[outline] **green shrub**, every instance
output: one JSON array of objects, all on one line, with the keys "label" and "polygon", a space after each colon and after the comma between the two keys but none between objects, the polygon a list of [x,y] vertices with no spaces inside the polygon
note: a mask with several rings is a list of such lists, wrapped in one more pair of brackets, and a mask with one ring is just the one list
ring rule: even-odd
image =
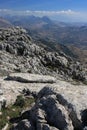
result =
[{"label": "green shrub", "polygon": [[16,101],[14,105],[17,106],[23,107],[25,104],[25,100],[22,95],[21,95],[17,96],[17,97]]}]

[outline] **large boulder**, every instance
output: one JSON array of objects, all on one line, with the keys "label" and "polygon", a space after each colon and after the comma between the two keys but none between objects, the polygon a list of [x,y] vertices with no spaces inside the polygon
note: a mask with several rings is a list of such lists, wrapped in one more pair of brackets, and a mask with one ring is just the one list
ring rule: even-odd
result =
[{"label": "large boulder", "polygon": [[[14,128],[16,128],[17,130],[21,130],[17,128],[19,128],[19,125],[22,120],[27,119],[28,121],[31,125],[29,128],[33,128],[30,130],[86,130],[87,128],[87,106],[86,101],[85,99],[86,95],[84,95],[84,99],[82,96],[83,90],[81,94],[80,89],[76,91],[80,92],[76,94],[78,94],[75,98],[73,92],[74,88],[70,88],[71,87],[65,89],[59,88],[59,93],[57,88],[56,92],[55,89],[46,86],[38,93],[36,102],[34,106],[30,109],[21,114],[20,119],[20,121]],[[69,89],[70,89],[72,90],[70,91]],[[85,92],[87,90],[86,88]],[[14,130],[16,129],[11,129]]]},{"label": "large boulder", "polygon": [[[28,129],[29,129],[32,130],[74,130],[74,129],[71,118],[69,116],[69,111],[61,104],[60,103],[57,98],[57,93],[55,92],[50,88],[44,88],[39,92],[38,97],[38,98],[36,102],[36,103],[28,113],[28,110],[26,115],[26,112],[21,115],[20,119],[24,120],[23,119],[23,117],[27,119],[29,124],[30,124],[31,121],[31,124]],[[23,122],[23,124],[24,126],[21,125],[20,125],[22,121],[18,123],[12,130],[19,130],[23,127],[24,128],[27,126],[25,125],[24,124]],[[31,129],[31,126],[33,126],[33,128]],[[28,130],[26,129],[24,129],[24,130]],[[27,116],[24,116],[25,115]],[[26,124],[27,122],[25,123]]]}]

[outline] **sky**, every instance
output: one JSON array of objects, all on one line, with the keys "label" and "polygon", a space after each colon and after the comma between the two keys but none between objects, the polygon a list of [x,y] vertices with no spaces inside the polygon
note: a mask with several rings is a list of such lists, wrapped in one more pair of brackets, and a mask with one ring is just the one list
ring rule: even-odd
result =
[{"label": "sky", "polygon": [[56,20],[61,21],[65,21],[70,22],[68,21],[75,22],[87,22],[87,0],[0,0],[0,13],[1,15],[5,14],[18,15],[30,15],[43,16],[47,16]]}]

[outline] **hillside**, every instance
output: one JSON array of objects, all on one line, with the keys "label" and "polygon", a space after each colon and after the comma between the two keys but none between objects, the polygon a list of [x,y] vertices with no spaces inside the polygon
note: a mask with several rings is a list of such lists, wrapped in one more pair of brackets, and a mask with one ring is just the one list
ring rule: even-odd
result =
[{"label": "hillside", "polygon": [[42,74],[47,75],[47,74],[64,78],[65,79],[71,78],[80,80],[84,81],[85,79],[85,75],[82,67],[79,62],[75,61],[69,56],[68,56],[62,51],[57,52],[55,51],[48,50],[47,48],[41,47],[35,44],[31,38],[27,33],[26,30],[23,29],[19,27],[4,29],[0,29],[0,73],[3,74],[11,72],[26,72],[31,73]]},{"label": "hillside", "polygon": [[66,130],[64,129],[71,130],[82,130],[86,128],[86,119],[85,115],[87,106],[86,104],[87,92],[87,77],[85,69],[78,61],[74,61],[74,59],[68,55],[65,54],[61,48],[60,44],[60,49],[56,51],[48,46],[43,44],[42,41],[36,41],[32,39],[26,30],[22,28],[17,26],[17,27],[4,28],[0,28],[0,129],[13,130],[30,130],[28,129],[35,130]]},{"label": "hillside", "polygon": [[[41,17],[43,18],[32,16],[12,16],[14,17],[9,16],[5,18],[10,21],[13,25],[16,25],[21,26],[27,29],[29,34],[33,37],[32,38],[38,41],[42,40],[42,41],[46,40],[45,45],[47,45],[55,50],[57,50],[58,46],[60,46],[60,44],[64,45],[66,49],[70,52],[71,52],[71,55],[75,57],[73,58],[77,57],[75,58],[81,61],[81,62],[86,64],[87,62],[87,58],[86,54],[87,50],[87,25],[85,22],[84,24],[80,23],[67,23],[55,21],[50,20],[48,17]],[[82,55],[79,54],[82,53]]]},{"label": "hillside", "polygon": [[17,0],[0,0],[0,130],[87,130],[87,0],[84,1],[80,0]]},{"label": "hillside", "polygon": [[60,22],[56,21],[56,22],[52,20],[45,16],[43,17],[27,16],[9,16],[5,18],[8,19],[12,24],[17,26],[21,26],[29,30],[33,37],[36,37],[34,36],[44,39],[49,39],[49,40],[58,42],[62,44],[70,44],[68,45],[72,44],[80,47],[84,46],[83,47],[87,45],[86,40],[87,42],[87,36],[86,38],[87,30],[87,25],[86,23],[82,24],[78,23],[70,23],[72,24],[68,23]]}]

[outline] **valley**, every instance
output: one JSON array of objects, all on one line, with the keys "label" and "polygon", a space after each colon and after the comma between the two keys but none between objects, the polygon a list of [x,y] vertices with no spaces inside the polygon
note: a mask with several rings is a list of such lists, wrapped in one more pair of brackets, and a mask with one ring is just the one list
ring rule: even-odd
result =
[{"label": "valley", "polygon": [[50,47],[55,50],[54,51],[59,49],[60,44],[65,47],[62,48],[66,48],[66,54],[69,50],[69,55],[71,51],[72,56],[76,57],[76,59],[80,60],[83,64],[83,61],[86,65],[87,59],[87,28],[87,24],[85,23],[67,23],[56,21],[56,22],[52,20],[45,16],[41,18],[42,17],[28,16],[19,16],[21,17],[15,16],[12,17],[10,16],[6,17],[4,17],[14,25],[19,26],[20,26],[28,30],[28,32],[34,40],[38,43],[38,41],[43,41],[42,45],[43,44],[48,45],[48,47]]}]

